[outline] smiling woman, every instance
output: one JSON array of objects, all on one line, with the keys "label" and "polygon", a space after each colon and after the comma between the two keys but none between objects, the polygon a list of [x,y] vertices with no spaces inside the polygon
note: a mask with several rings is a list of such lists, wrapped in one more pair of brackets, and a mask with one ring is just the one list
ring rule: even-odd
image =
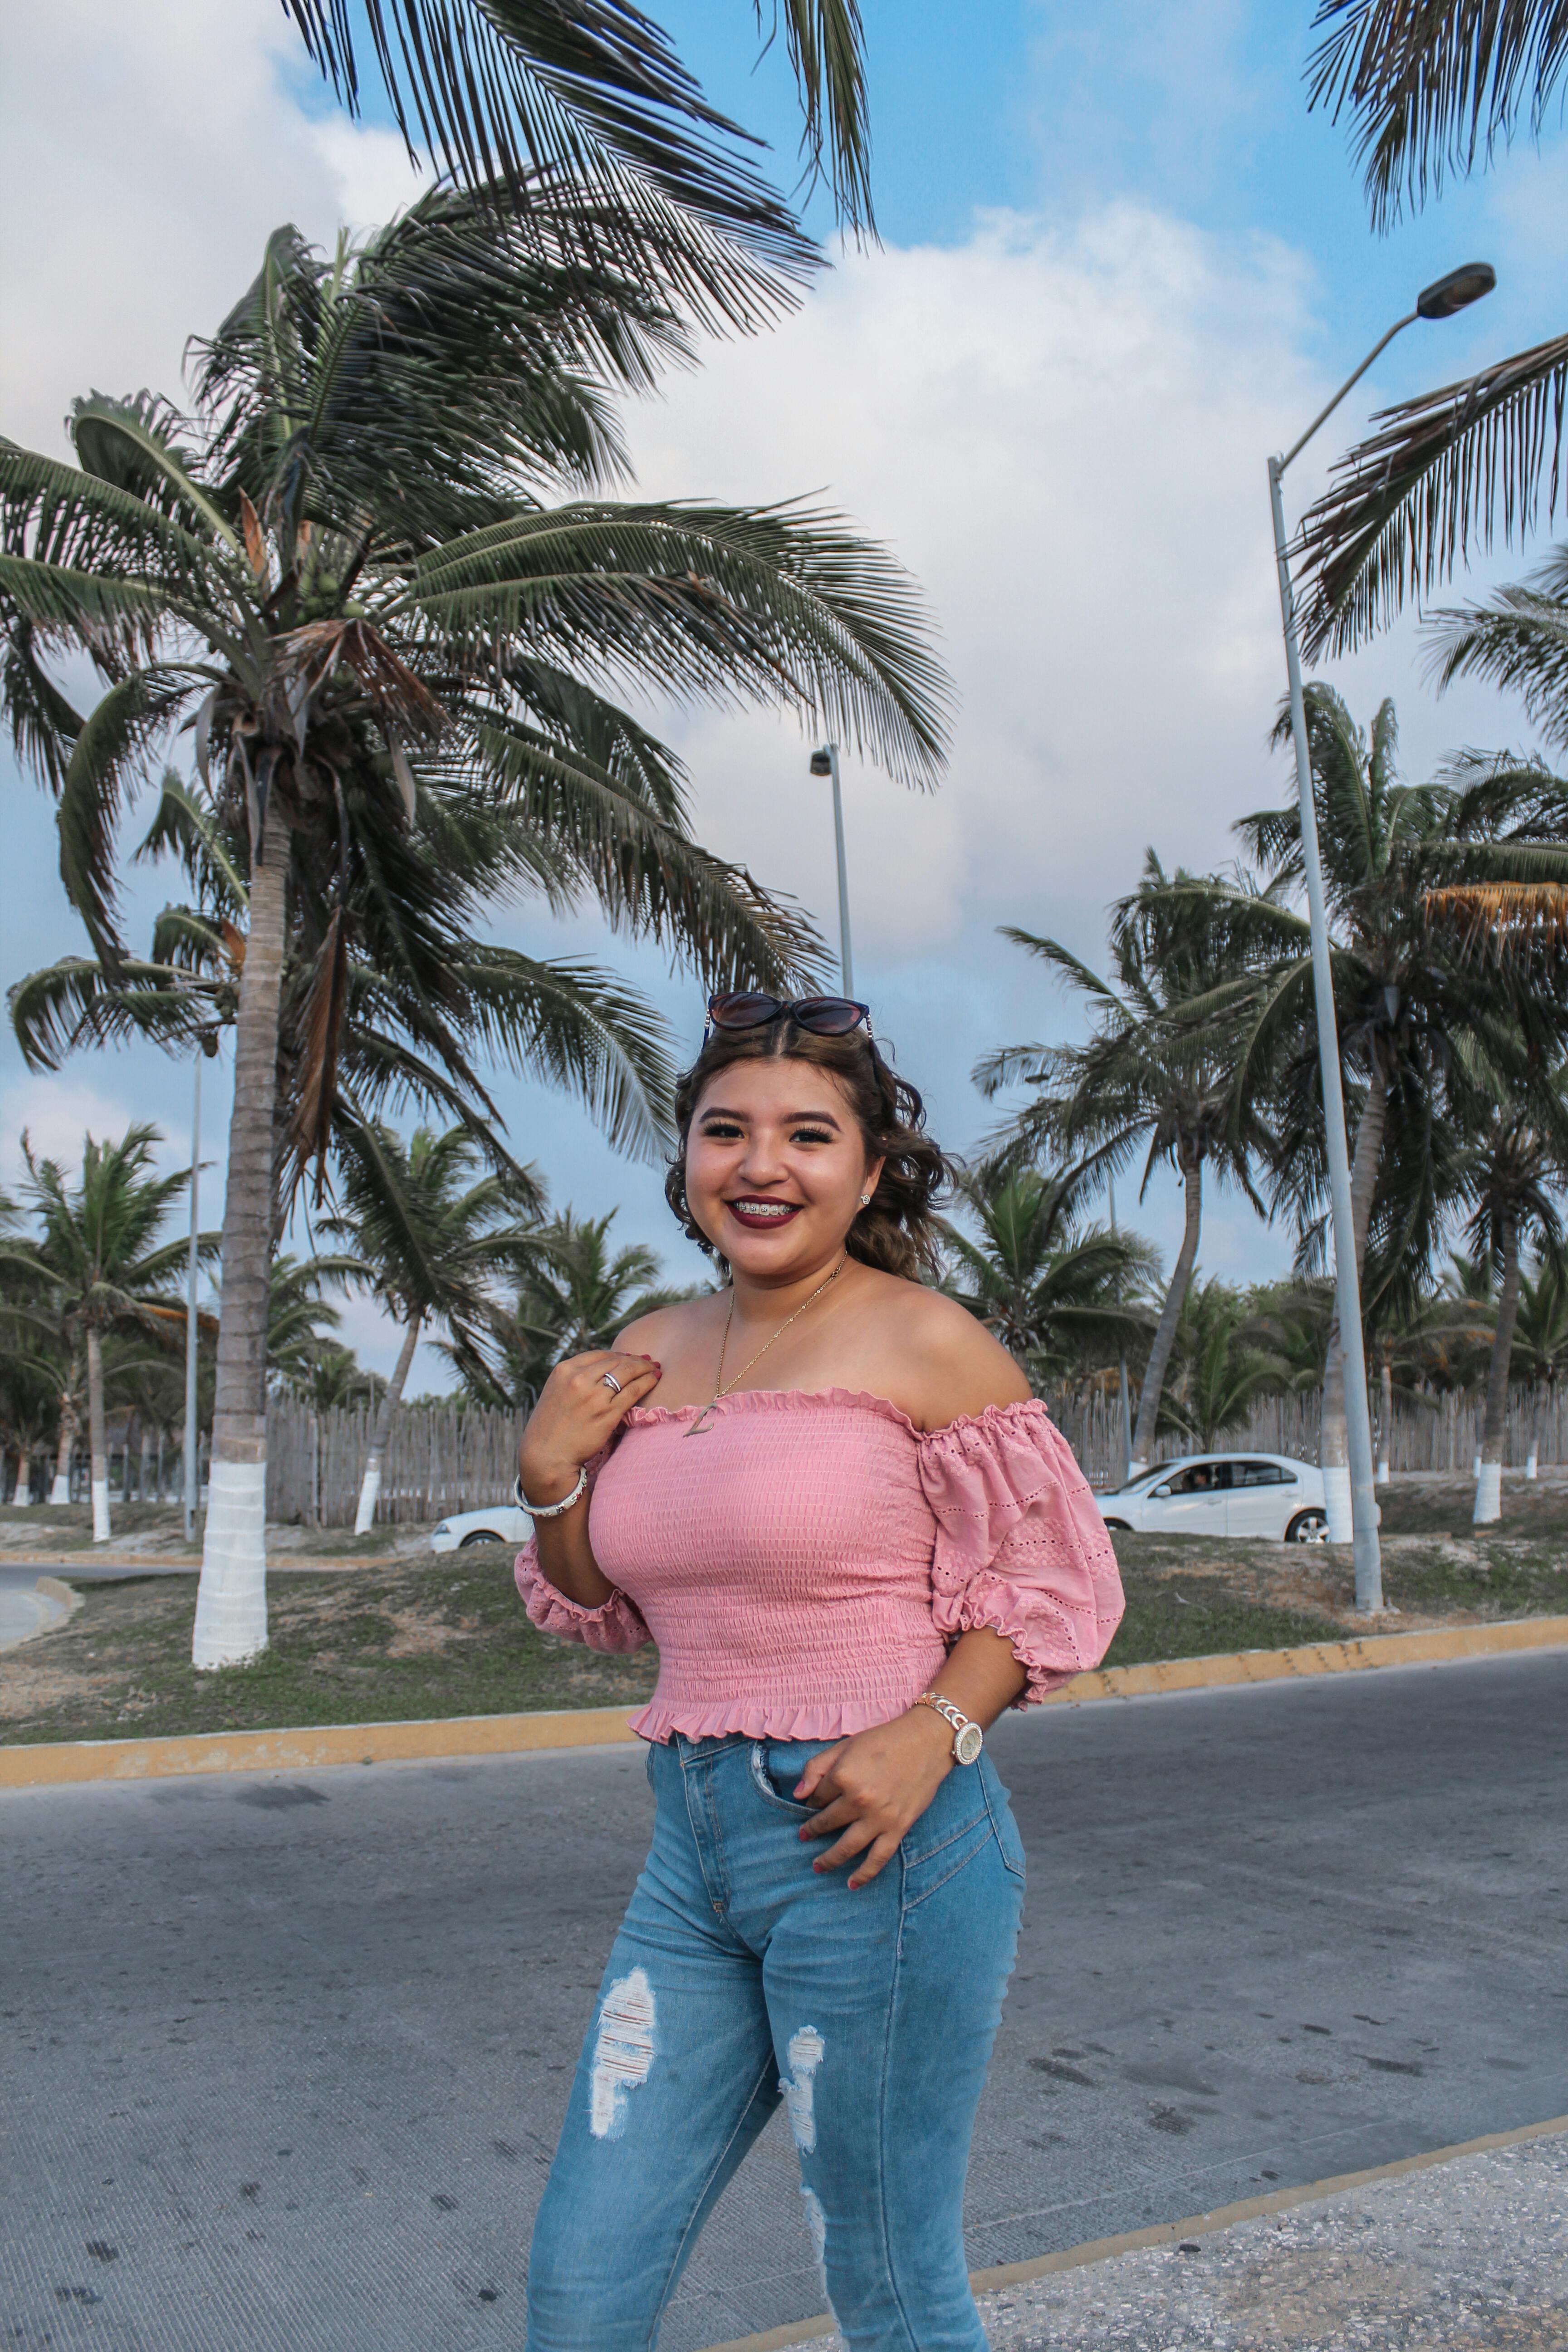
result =
[{"label": "smiling woman", "polygon": [[[868,2352],[929,2343],[979,2352],[984,2342],[966,2280],[960,2221],[969,2136],[1012,1961],[1022,1893],[1022,1847],[983,1741],[993,1720],[1100,1660],[1122,1610],[1115,1562],[1084,1478],[1014,1360],[961,1306],[920,1281],[934,1259],[933,1204],[947,1171],[915,1090],[879,1055],[863,1007],[839,1000],[713,999],[705,1046],[677,1090],[679,1149],[667,1185],[672,1210],[730,1276],[728,1288],[647,1315],[605,1349],[558,1365],[522,1436],[519,1495],[537,1523],[517,1576],[534,1622],[607,1653],[658,1643],[659,1685],[633,1724],[647,1740],[658,1803],[653,1853],[615,1945],[537,2226],[530,2273],[530,2352],[647,2346],[704,2218],[783,2092],[800,2153],[807,2211],[842,2330]],[[631,1990],[636,1990],[636,2067],[620,2061]]]}]

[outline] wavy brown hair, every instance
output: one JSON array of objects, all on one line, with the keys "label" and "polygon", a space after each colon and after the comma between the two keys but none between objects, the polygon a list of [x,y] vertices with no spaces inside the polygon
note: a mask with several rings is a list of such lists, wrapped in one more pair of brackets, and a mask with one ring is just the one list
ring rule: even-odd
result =
[{"label": "wavy brown hair", "polygon": [[857,1119],[868,1158],[885,1161],[870,1203],[854,1218],[845,1241],[848,1254],[863,1263],[901,1277],[917,1281],[939,1270],[938,1201],[952,1179],[947,1157],[924,1130],[924,1108],[921,1094],[894,1070],[863,1030],[835,1037],[802,1029],[786,1017],[744,1032],[715,1030],[692,1066],[679,1078],[675,1100],[679,1146],[666,1180],[666,1198],[687,1235],[722,1265],[727,1263],[693,1218],[686,1192],[686,1149],[691,1119],[707,1085],[719,1071],[742,1061],[797,1060],[835,1075]]}]

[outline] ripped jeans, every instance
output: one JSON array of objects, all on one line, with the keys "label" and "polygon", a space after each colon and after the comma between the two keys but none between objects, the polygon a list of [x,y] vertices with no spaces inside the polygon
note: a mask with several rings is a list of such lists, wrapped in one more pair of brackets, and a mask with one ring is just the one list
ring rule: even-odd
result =
[{"label": "ripped jeans", "polygon": [[783,2095],[799,2153],[803,2197],[832,2310],[849,2352],[984,2352],[985,2340],[967,2283],[961,2224],[970,2136],[1014,1956],[1023,1894],[1023,1846],[990,1759],[951,1771],[890,1863],[863,1889],[848,1890],[846,1868],[816,1874],[811,1864],[832,1842],[798,1839],[810,1810],[789,1796],[807,1759],[828,1742],[758,1742],[740,1735],[689,1741],[679,1735],[647,1755],[658,1810],[652,1848],[609,1958],[535,2230],[530,2265],[528,2352],[652,2352],[665,2310],[710,2210]]}]

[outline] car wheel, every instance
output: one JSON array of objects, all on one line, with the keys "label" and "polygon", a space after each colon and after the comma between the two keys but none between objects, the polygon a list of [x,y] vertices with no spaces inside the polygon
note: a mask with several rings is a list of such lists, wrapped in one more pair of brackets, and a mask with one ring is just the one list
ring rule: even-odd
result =
[{"label": "car wheel", "polygon": [[1326,1513],[1320,1508],[1310,1508],[1296,1514],[1286,1528],[1285,1541],[1289,1543],[1323,1543],[1329,1541],[1329,1527]]},{"label": "car wheel", "polygon": [[477,1546],[501,1545],[504,1539],[499,1533],[489,1529],[473,1530],[463,1538],[458,1548],[466,1549]]},{"label": "car wheel", "polygon": [[1106,1518],[1103,1523],[1107,1529],[1111,1531],[1132,1532],[1131,1523],[1120,1518]]}]

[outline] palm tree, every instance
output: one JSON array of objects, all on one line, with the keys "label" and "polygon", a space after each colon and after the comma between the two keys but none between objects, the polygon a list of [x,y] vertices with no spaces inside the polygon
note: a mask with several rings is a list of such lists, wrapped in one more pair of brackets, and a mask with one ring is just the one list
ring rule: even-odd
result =
[{"label": "palm tree", "polygon": [[1496,1313],[1489,1365],[1479,1467],[1473,1517],[1475,1525],[1494,1523],[1500,1516],[1500,1474],[1516,1324],[1521,1297],[1522,1248],[1531,1239],[1556,1273],[1563,1269],[1563,1232],[1554,1194],[1568,1161],[1568,1123],[1559,1097],[1543,1094],[1528,1108],[1509,1101],[1496,1106],[1489,1130],[1472,1154],[1469,1189],[1474,1206],[1468,1231],[1473,1262],[1483,1265],[1496,1282]]},{"label": "palm tree", "polygon": [[[1407,593],[1425,597],[1474,547],[1531,529],[1545,496],[1548,511],[1555,505],[1568,411],[1568,335],[1559,335],[1455,383],[1381,412],[1371,435],[1342,460],[1328,490],[1303,520],[1305,635],[1309,652],[1347,650],[1398,612]],[[1568,63],[1560,0],[1322,0],[1315,22],[1330,27],[1309,65],[1310,103],[1350,113],[1373,220],[1384,226],[1440,191],[1447,172],[1465,177],[1526,119],[1538,130]]]},{"label": "palm tree", "polygon": [[1288,1387],[1291,1370],[1287,1360],[1263,1343],[1270,1335],[1236,1288],[1215,1277],[1189,1288],[1179,1329],[1175,1375],[1167,1386],[1163,1403],[1162,1428],[1173,1431],[1208,1451],[1223,1433],[1247,1420],[1258,1399]]},{"label": "palm tree", "polygon": [[379,1298],[403,1331],[399,1356],[381,1402],[359,1499],[354,1532],[364,1534],[374,1522],[392,1425],[423,1329],[444,1325],[462,1358],[478,1358],[497,1315],[496,1278],[515,1266],[530,1238],[538,1206],[538,1192],[489,1171],[475,1178],[479,1153],[471,1136],[459,1126],[442,1135],[418,1128],[406,1147],[389,1128],[368,1123],[343,1159],[341,1213],[324,1221],[323,1231],[353,1245],[354,1276]]},{"label": "palm tree", "polygon": [[[58,1160],[36,1158],[25,1133],[22,1145],[28,1177],[25,1187],[39,1223],[38,1257],[50,1277],[67,1344],[79,1341],[86,1358],[94,1542],[108,1541],[110,1533],[104,1412],[104,1344],[107,1335],[134,1330],[170,1342],[184,1335],[187,1311],[176,1287],[186,1261],[187,1238],[158,1244],[169,1209],[189,1181],[189,1170],[157,1178],[152,1171],[157,1129],[146,1123],[132,1127],[117,1143],[85,1139],[81,1179],[73,1189]],[[209,1259],[216,1254],[217,1236],[199,1236],[198,1252]]]},{"label": "palm tree", "polygon": [[1112,1350],[1146,1332],[1147,1318],[1142,1308],[1125,1303],[1127,1292],[1158,1270],[1154,1252],[1139,1237],[1079,1223],[1079,1206],[1087,1181],[1080,1167],[1048,1176],[1033,1169],[960,1174],[955,1189],[979,1235],[944,1219],[942,1228],[947,1266],[942,1286],[981,1320],[1011,1352],[1037,1391],[1088,1354]]},{"label": "palm tree", "polygon": [[[79,403],[73,425],[79,468],[0,445],[0,583],[12,648],[5,682],[16,740],[59,793],[62,869],[98,960],[21,984],[15,1016],[36,1063],[75,1038],[144,1031],[184,1040],[231,1017],[237,1035],[211,1488],[193,1655],[203,1668],[251,1657],[266,1643],[264,1517],[267,1272],[293,1175],[388,1102],[411,1098],[465,1122],[505,1164],[478,1065],[498,1059],[576,1087],[620,1141],[653,1148],[670,1075],[658,1023],[602,972],[488,946],[472,928],[488,900],[531,888],[558,908],[589,894],[620,928],[666,940],[709,978],[783,979],[813,966],[814,934],[689,837],[679,764],[607,692],[616,680],[691,697],[788,703],[924,782],[940,767],[943,689],[908,580],[835,520],[794,509],[539,501],[541,487],[595,485],[620,458],[605,388],[642,383],[686,342],[665,285],[586,272],[540,224],[440,190],[365,244],[326,259],[279,230],[256,282],[201,353],[194,418],[151,401]],[[153,841],[185,859],[203,903],[167,919],[153,964],[130,970],[114,925],[113,820],[132,779],[181,726],[190,730],[195,778],[167,782]],[[109,689],[83,720],[42,663],[41,646],[88,651]]]},{"label": "palm tree", "polygon": [[[1332,928],[1333,971],[1342,1052],[1352,1060],[1346,1091],[1356,1115],[1351,1191],[1358,1272],[1368,1271],[1363,1300],[1374,1316],[1384,1288],[1421,1278],[1459,1192],[1462,1147],[1497,1097],[1550,1047],[1563,1011],[1541,994],[1500,988],[1431,923],[1427,902],[1434,888],[1568,872],[1563,851],[1497,837],[1497,824],[1447,782],[1409,787],[1398,778],[1396,714],[1385,701],[1364,736],[1337,693],[1317,684],[1307,688],[1308,731],[1324,878]],[[1302,877],[1299,808],[1294,803],[1247,816],[1235,828],[1264,880],[1179,879],[1166,893],[1178,909],[1194,908],[1217,937],[1230,926],[1236,956],[1268,969],[1268,984],[1254,996],[1234,1047],[1237,1097],[1268,1101],[1279,1133],[1272,1200],[1297,1216],[1302,1271],[1312,1271],[1322,1248],[1325,1182],[1309,919],[1294,898]],[[1336,1314],[1326,1359],[1321,1454],[1334,1538],[1349,1540],[1349,1473],[1342,1364]],[[1219,996],[1191,1008],[1195,1018],[1229,1005]],[[1283,741],[1289,721],[1282,712],[1275,740]]]},{"label": "palm tree", "polygon": [[659,1284],[660,1262],[652,1248],[640,1243],[612,1251],[610,1231],[617,1213],[581,1218],[569,1207],[526,1235],[515,1304],[499,1317],[485,1364],[453,1361],[465,1389],[480,1402],[522,1407],[531,1403],[552,1367],[565,1356],[611,1346],[619,1330],[642,1316],[693,1294]]},{"label": "palm tree", "polygon": [[[790,216],[735,151],[757,143],[707,105],[658,26],[623,0],[522,0],[434,9],[416,0],[367,0],[365,52],[413,156],[419,145],[453,173],[480,185],[499,174],[512,203],[550,215],[561,179],[584,176],[604,186],[615,207],[584,257],[592,264],[605,251],[634,266],[679,241],[696,294],[728,317],[777,297],[775,271],[801,266],[805,251]],[[869,228],[872,223],[862,28],[858,0],[785,0],[783,27],[805,114],[803,146],[809,180],[827,178],[839,218]],[[361,64],[352,14],[331,0],[283,0],[323,79],[357,115]]]},{"label": "palm tree", "polygon": [[[1009,927],[1002,933],[1050,966],[1087,997],[1100,1024],[1087,1045],[1068,1046],[1019,1045],[1002,1048],[979,1062],[973,1076],[987,1097],[1020,1079],[1041,1091],[991,1139],[989,1148],[1001,1169],[1053,1149],[1090,1147],[1085,1181],[1115,1174],[1138,1147],[1147,1145],[1140,1199],[1162,1160],[1174,1167],[1184,1193],[1184,1235],[1163,1299],[1144,1373],[1131,1451],[1134,1473],[1152,1458],[1166,1370],[1198,1254],[1205,1167],[1237,1185],[1261,1214],[1267,1213],[1251,1180],[1254,1162],[1272,1160],[1275,1143],[1250,1095],[1236,1084],[1235,1024],[1259,983],[1256,962],[1234,951],[1227,926],[1211,931],[1203,918],[1205,885],[1180,871],[1169,878],[1151,849],[1138,889],[1112,909],[1113,983],[1100,978],[1059,942]],[[1202,1017],[1188,1017],[1194,1003],[1203,1005]]]},{"label": "palm tree", "polygon": [[345,1282],[362,1272],[360,1261],[350,1255],[315,1255],[301,1261],[288,1253],[279,1253],[268,1270],[268,1373],[289,1390],[308,1388],[313,1369],[324,1349],[336,1344],[327,1336],[336,1330],[342,1318],[337,1307],[321,1296],[324,1284]]},{"label": "palm tree", "polygon": [[1538,1397],[1538,1413],[1531,1434],[1526,1476],[1532,1481],[1537,1475],[1540,1443],[1540,1406],[1555,1405],[1557,1384],[1568,1369],[1568,1273],[1559,1259],[1544,1258],[1530,1272],[1521,1275],[1513,1352],[1514,1365],[1533,1384]]}]

